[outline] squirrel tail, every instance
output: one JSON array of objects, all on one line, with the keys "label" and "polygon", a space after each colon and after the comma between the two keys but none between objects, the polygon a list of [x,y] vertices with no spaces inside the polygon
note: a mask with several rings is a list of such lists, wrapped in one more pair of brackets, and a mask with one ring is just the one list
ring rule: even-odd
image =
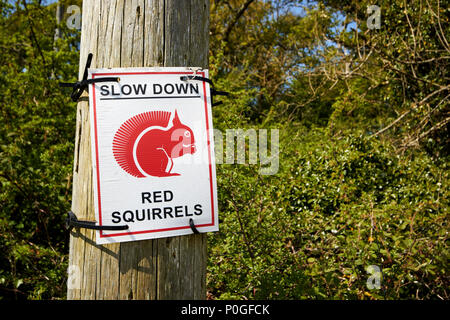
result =
[{"label": "squirrel tail", "polygon": [[133,156],[133,150],[135,142],[140,133],[147,128],[153,126],[167,127],[172,113],[164,111],[151,111],[149,112],[141,113],[129,119],[123,123],[116,133],[113,140],[113,153],[116,160],[122,169],[131,175],[137,177],[144,177],[144,175],[140,172],[135,163]]}]

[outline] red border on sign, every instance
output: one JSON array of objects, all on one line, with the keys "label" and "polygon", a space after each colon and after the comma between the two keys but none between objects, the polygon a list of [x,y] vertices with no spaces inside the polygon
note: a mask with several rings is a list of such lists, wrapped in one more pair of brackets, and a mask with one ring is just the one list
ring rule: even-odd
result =
[{"label": "red border on sign", "polygon": [[[213,226],[215,223],[213,187],[212,170],[209,127],[208,108],[205,82],[203,82],[204,100],[207,135],[208,156],[209,166],[210,186],[211,208],[212,223],[207,224],[202,224],[194,226],[197,228]],[[102,226],[102,219],[100,179],[100,173],[98,149],[97,122],[96,106],[95,87],[95,83],[92,84],[93,104],[94,126],[95,149],[96,163],[97,187],[97,195],[99,215],[99,225]],[[104,238],[107,237],[112,237],[148,233],[170,231],[184,229],[190,229],[189,225],[183,226],[169,228],[146,230],[131,232],[126,232],[110,234],[104,234],[102,230],[100,230],[100,237]],[[179,75],[193,74],[193,72],[119,72],[117,73],[100,73],[92,74],[92,80],[97,76],[132,75],[157,74],[181,74]],[[205,76],[204,72],[196,72],[203,77]]]}]

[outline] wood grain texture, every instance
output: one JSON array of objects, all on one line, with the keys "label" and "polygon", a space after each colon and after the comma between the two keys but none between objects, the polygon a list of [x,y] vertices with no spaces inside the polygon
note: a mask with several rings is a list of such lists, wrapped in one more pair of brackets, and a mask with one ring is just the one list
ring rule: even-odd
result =
[{"label": "wood grain texture", "polygon": [[[88,53],[94,53],[91,68],[174,66],[208,67],[209,0],[83,0],[79,79],[81,78]],[[70,240],[68,290],[67,299],[206,299],[206,235],[202,234],[150,240],[100,245],[95,245],[95,231],[86,229],[72,229]],[[72,209],[79,219],[95,221],[89,113],[87,93],[84,93],[78,104],[74,157],[74,176],[73,180]]]}]

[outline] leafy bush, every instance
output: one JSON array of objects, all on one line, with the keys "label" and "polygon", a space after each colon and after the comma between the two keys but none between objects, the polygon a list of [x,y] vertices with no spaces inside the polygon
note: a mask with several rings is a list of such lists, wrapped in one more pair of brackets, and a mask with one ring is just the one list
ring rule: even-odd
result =
[{"label": "leafy bush", "polygon": [[[308,298],[363,299],[448,298],[447,291],[449,281],[446,269],[449,254],[446,244],[448,233],[448,181],[447,164],[438,169],[424,154],[411,155],[409,159],[394,155],[393,150],[374,139],[356,134],[324,139],[327,133],[319,129],[306,132],[300,127],[284,130],[280,143],[282,150],[281,172],[274,176],[259,176],[256,167],[226,165],[219,167],[219,197],[221,212],[221,229],[218,235],[211,236],[208,284],[211,295],[217,298],[296,299]],[[382,271],[383,277],[380,290],[369,290],[366,283],[370,276],[366,269],[371,265],[377,265]]]},{"label": "leafy bush", "polygon": [[1,8],[0,28],[1,32],[0,43],[2,50],[0,60],[0,194],[0,297],[20,299],[26,298],[45,299],[65,296],[65,284],[67,263],[68,235],[64,228],[65,214],[70,207],[75,116],[76,106],[57,84],[59,79],[74,80],[78,69],[77,65],[78,55],[76,44],[79,40],[78,34],[73,35],[66,29],[62,29],[65,38],[53,43],[55,23],[54,11],[34,3],[13,7],[11,3],[2,1]]}]

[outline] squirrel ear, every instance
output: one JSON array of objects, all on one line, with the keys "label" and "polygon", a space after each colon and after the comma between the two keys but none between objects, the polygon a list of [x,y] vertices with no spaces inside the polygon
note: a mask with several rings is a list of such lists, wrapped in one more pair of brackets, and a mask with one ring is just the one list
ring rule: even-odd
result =
[{"label": "squirrel ear", "polygon": [[178,116],[177,112],[175,109],[175,114],[173,119],[173,123],[174,127],[176,125],[180,125],[181,123]]}]

